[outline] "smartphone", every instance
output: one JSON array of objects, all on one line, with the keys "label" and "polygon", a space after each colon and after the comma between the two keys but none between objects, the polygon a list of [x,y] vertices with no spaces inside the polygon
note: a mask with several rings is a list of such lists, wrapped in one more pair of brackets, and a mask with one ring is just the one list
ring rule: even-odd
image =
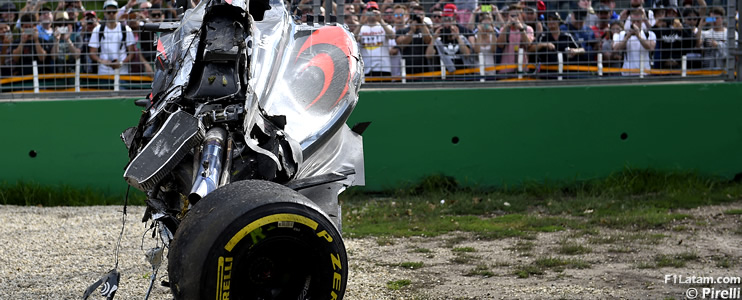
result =
[{"label": "smartphone", "polygon": [[32,32],[36,29],[34,28],[26,28],[23,30],[24,34],[30,35],[34,33]]},{"label": "smartphone", "polygon": [[716,21],[716,17],[706,17],[706,23],[712,23]]},{"label": "smartphone", "polygon": [[491,12],[492,10],[492,5],[481,5],[481,11],[484,12]]}]

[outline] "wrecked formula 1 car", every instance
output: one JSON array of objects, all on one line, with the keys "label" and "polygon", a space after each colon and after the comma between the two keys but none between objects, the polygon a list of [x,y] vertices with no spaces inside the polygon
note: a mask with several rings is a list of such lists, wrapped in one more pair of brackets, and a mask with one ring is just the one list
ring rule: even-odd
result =
[{"label": "wrecked formula 1 car", "polygon": [[298,24],[285,10],[281,1],[205,0],[184,13],[181,23],[159,23],[153,31],[163,32],[157,43],[156,71],[151,93],[138,125],[123,132],[122,137],[129,150],[130,161],[123,176],[131,186],[148,193],[147,208],[143,221],[152,223],[153,235],[163,245],[147,253],[156,271],[160,258],[167,256],[169,285],[176,299],[342,299],[348,276],[347,257],[341,234],[341,210],[337,198],[344,188],[364,183],[362,140],[360,135],[369,123],[358,124],[352,129],[344,124],[357,103],[358,90],[363,79],[363,64],[354,38],[344,25]]}]

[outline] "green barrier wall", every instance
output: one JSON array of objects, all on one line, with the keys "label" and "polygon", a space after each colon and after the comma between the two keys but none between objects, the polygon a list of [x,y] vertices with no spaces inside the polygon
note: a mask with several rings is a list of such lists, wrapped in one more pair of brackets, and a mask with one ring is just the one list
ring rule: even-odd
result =
[{"label": "green barrier wall", "polygon": [[[731,83],[575,87],[400,90],[363,90],[357,107],[348,123],[372,121],[364,135],[367,187],[373,190],[387,189],[418,180],[427,175],[438,173],[456,177],[460,183],[470,186],[511,186],[534,181],[563,183],[605,176],[626,167],[668,170],[694,170],[702,174],[732,178],[742,170],[742,84]],[[11,181],[20,180],[94,188],[110,193],[122,193],[126,186],[121,176],[127,159],[125,148],[118,136],[124,129],[137,123],[140,110],[129,100],[107,100],[12,102],[0,103],[0,117],[10,127],[0,132],[2,147],[0,180]]]}]

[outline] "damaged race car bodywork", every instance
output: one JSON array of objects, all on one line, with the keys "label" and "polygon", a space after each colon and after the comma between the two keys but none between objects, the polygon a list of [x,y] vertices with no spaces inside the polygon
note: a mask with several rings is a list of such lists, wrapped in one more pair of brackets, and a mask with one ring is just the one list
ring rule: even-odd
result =
[{"label": "damaged race car bodywork", "polygon": [[[357,45],[351,33],[342,25],[297,24],[279,1],[247,3],[243,0],[206,0],[186,12],[178,23],[160,23],[153,30],[163,32],[157,43],[156,73],[148,103],[138,125],[123,132],[122,137],[129,150],[130,161],[123,176],[130,185],[147,193],[147,208],[143,221],[151,221],[154,234],[167,250],[169,284],[176,299],[328,299],[342,299],[347,280],[347,259],[341,235],[341,210],[336,197],[348,186],[364,184],[362,134],[368,123],[350,129],[345,123],[357,102],[363,67]],[[163,251],[152,249],[152,256],[162,255]]]}]

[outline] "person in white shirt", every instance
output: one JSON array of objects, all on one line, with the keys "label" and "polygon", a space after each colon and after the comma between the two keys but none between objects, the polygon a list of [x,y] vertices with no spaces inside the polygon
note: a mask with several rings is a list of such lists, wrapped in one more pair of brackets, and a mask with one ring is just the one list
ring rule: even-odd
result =
[{"label": "person in white shirt", "polygon": [[354,33],[356,38],[360,45],[361,56],[363,57],[364,65],[364,72],[366,76],[376,76],[380,77],[384,76],[389,77],[392,73],[389,40],[394,39],[395,33],[392,27],[383,20],[380,13],[378,5],[375,1],[369,1],[366,6],[366,10],[361,18],[360,22],[363,26],[359,26]]},{"label": "person in white shirt", "polygon": [[[643,62],[644,70],[650,70],[650,58],[649,53],[655,49],[656,43],[656,36],[653,32],[642,29],[642,25],[645,21],[645,16],[643,8],[639,7],[632,10],[630,14],[631,25],[631,29],[623,31],[619,34],[618,38],[614,39],[614,43],[613,47],[614,51],[620,50],[624,51],[624,56],[623,69],[640,69]],[[640,75],[637,72],[621,72],[625,76]]]},{"label": "person in white shirt", "polygon": [[[116,69],[120,69],[120,74],[129,74],[129,63],[134,57],[136,40],[130,27],[117,22],[118,5],[116,0],[107,0],[104,4],[104,15],[105,23],[98,26],[92,32],[88,46],[91,60],[98,63],[98,75],[109,75],[114,74]],[[99,34],[102,29],[104,34]]]},{"label": "person in white shirt", "polygon": [[711,28],[702,32],[701,36],[704,49],[703,63],[705,68],[716,69],[722,69],[726,67],[726,60],[729,54],[727,50],[731,47],[736,49],[736,43],[738,39],[738,33],[735,31],[735,40],[730,44],[728,40],[728,34],[727,29],[724,25],[725,10],[720,7],[715,7],[711,9],[708,17]]}]

